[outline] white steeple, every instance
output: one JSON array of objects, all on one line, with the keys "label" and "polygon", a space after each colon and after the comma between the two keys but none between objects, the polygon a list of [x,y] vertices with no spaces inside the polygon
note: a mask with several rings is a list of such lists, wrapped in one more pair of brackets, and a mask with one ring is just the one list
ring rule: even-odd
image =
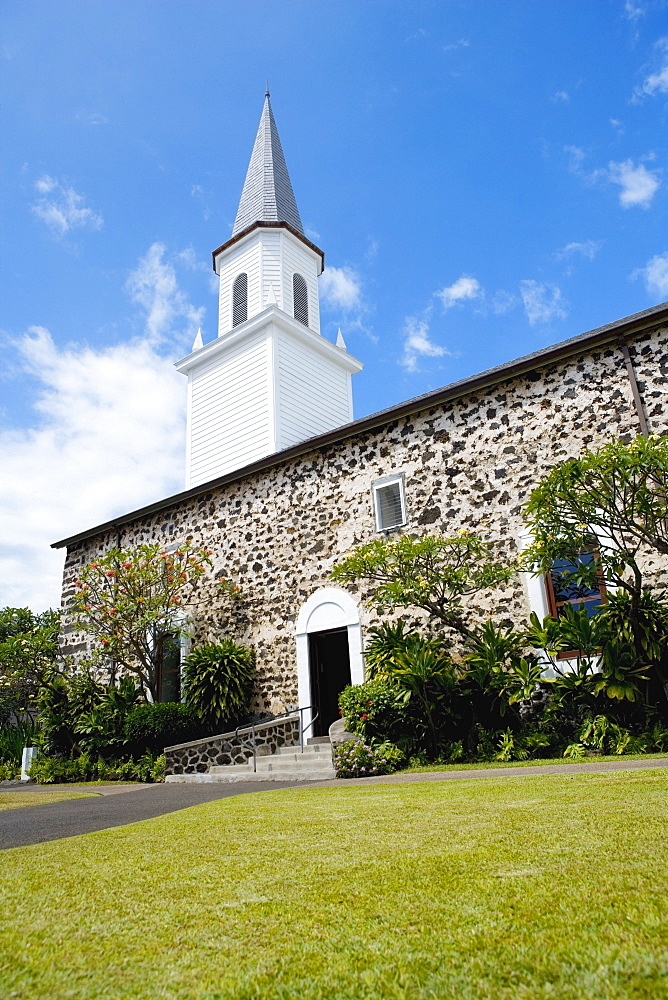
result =
[{"label": "white steeple", "polygon": [[188,374],[188,443],[186,487],[198,485],[353,420],[351,376],[363,366],[346,351],[340,331],[336,347],[320,335],[318,280],[324,266],[324,254],[304,234],[267,91],[259,125],[231,237],[213,253],[214,268],[220,279],[218,340],[204,346],[193,345],[193,353],[177,364],[178,370]]}]

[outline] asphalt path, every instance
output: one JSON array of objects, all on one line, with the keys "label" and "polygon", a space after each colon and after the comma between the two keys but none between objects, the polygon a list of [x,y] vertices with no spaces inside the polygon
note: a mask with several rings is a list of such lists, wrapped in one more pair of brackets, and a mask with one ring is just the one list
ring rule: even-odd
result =
[{"label": "asphalt path", "polygon": [[39,804],[0,811],[0,849],[29,845],[69,837],[124,825],[153,818],[203,803],[236,795],[298,786],[307,783],[287,782],[256,782],[190,784],[184,783],[160,783],[145,785],[106,786],[76,785],[37,786],[14,782],[0,784],[0,799],[5,792],[34,790],[36,798],[44,791],[66,790],[94,793],[91,797]]},{"label": "asphalt path", "polygon": [[36,798],[44,791],[57,789],[94,792],[92,797],[18,808],[0,812],[0,849],[30,845],[120,826],[152,818],[210,801],[244,794],[292,788],[327,787],[443,781],[506,777],[525,778],[626,770],[668,768],[668,758],[655,758],[645,760],[609,761],[468,770],[417,772],[389,775],[372,778],[299,782],[172,783],[145,785],[124,785],[94,786],[90,785],[38,786],[14,782],[0,782],[0,802],[3,792],[20,790],[34,792]]}]

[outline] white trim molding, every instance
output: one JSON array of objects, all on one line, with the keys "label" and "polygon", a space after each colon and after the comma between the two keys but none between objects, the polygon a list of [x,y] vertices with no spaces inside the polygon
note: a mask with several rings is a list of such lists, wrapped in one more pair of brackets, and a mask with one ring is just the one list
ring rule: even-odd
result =
[{"label": "white trim molding", "polygon": [[[309,651],[309,634],[346,627],[348,634],[348,643],[352,684],[361,684],[364,680],[364,668],[362,635],[358,604],[349,593],[339,588],[327,587],[315,591],[302,606],[297,619],[296,630],[298,689],[299,707],[311,705],[311,693]],[[308,726],[312,720],[309,712],[304,712],[304,727]]]}]

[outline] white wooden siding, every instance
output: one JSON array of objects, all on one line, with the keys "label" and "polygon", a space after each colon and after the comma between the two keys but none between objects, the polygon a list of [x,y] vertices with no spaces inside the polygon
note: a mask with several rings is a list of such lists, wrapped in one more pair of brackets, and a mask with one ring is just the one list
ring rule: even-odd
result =
[{"label": "white wooden siding", "polygon": [[261,230],[262,251],[262,300],[264,309],[270,296],[270,289],[273,288],[276,303],[281,309],[285,309],[281,276],[281,251],[282,235],[281,231]]},{"label": "white wooden siding", "polygon": [[248,319],[260,312],[262,307],[260,290],[261,270],[261,250],[258,239],[254,239],[238,248],[231,248],[220,271],[219,316],[219,337],[232,329],[232,284],[239,273],[245,272],[248,277]]},{"label": "white wooden siding", "polygon": [[310,350],[281,332],[278,337],[277,363],[278,413],[279,417],[278,448],[285,448],[318,434],[342,425],[352,419],[349,385],[350,377],[347,373],[316,351]]},{"label": "white wooden siding", "polygon": [[294,317],[293,300],[293,276],[295,272],[301,274],[306,283],[308,294],[308,300],[309,328],[319,335],[320,329],[317,273],[317,261],[313,253],[295,239],[285,234],[283,241],[283,310]]},{"label": "white wooden siding", "polygon": [[271,391],[266,332],[264,332],[204,365],[193,373],[191,383],[190,486],[198,485],[262,457],[274,450],[273,429],[273,416],[270,411]]}]

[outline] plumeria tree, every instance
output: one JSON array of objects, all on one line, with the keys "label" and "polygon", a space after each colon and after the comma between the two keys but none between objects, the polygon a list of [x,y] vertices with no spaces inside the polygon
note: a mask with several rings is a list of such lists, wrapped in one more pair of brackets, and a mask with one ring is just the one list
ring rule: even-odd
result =
[{"label": "plumeria tree", "polygon": [[378,539],[357,548],[333,569],[332,579],[338,582],[368,581],[374,588],[372,601],[381,609],[420,608],[426,611],[433,623],[452,630],[468,641],[473,634],[465,599],[486,588],[502,585],[512,578],[514,571],[512,566],[500,564],[491,546],[472,533],[462,531],[450,537],[427,535],[416,537],[402,534],[394,539]]},{"label": "plumeria tree", "polygon": [[[608,593],[608,601],[601,614],[619,640],[634,648],[635,668],[646,667],[658,675],[668,706],[668,574],[665,569],[668,552],[668,435],[640,436],[631,441],[613,440],[600,449],[560,463],[534,487],[524,510],[534,541],[524,554],[525,567],[537,574],[549,573],[556,560],[565,560],[573,567],[569,575],[574,586],[595,587],[600,577],[617,592]],[[595,559],[581,559],[581,553],[594,551]],[[646,577],[649,566],[655,570],[649,587]]]},{"label": "plumeria tree", "polygon": [[137,677],[144,692],[149,694],[152,700],[157,700],[160,665],[164,637],[181,629],[185,612],[193,602],[198,581],[204,576],[211,564],[211,551],[186,542],[171,552],[156,544],[147,544],[128,550],[113,548],[85,567],[75,585],[73,604],[74,625],[87,633],[99,643],[99,650],[125,671]]}]

